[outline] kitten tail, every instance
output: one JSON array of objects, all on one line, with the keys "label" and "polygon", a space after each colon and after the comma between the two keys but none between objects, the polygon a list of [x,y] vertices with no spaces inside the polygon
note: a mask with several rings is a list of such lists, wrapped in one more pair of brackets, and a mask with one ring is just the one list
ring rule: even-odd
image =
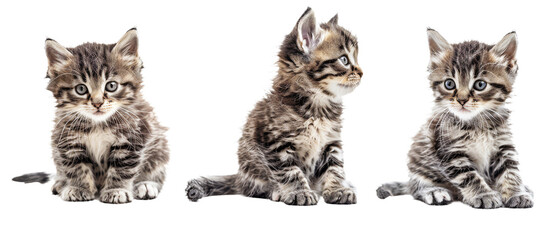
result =
[{"label": "kitten tail", "polygon": [[199,199],[207,196],[224,195],[238,194],[239,193],[236,186],[237,174],[232,175],[221,176],[207,177],[202,177],[189,181],[186,190],[185,188],[186,194],[189,200],[195,202]]},{"label": "kitten tail", "polygon": [[11,180],[18,182],[23,182],[27,184],[28,183],[38,182],[42,184],[43,184],[51,180],[54,175],[45,173],[43,172],[38,172],[36,173],[32,173],[26,174],[16,177],[15,177]]},{"label": "kitten tail", "polygon": [[395,196],[409,194],[408,186],[408,182],[391,182],[393,183],[388,183],[384,184],[381,186],[376,190],[377,194],[377,195],[380,199],[384,199],[390,196]]}]

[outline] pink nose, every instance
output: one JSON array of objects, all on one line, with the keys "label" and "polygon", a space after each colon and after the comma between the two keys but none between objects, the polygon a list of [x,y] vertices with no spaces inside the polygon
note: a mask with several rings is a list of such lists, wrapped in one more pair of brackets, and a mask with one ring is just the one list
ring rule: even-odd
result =
[{"label": "pink nose", "polygon": [[456,100],[463,106],[466,104],[464,103],[467,103],[469,99],[460,99]]},{"label": "pink nose", "polygon": [[93,106],[97,108],[99,108],[104,104],[102,103],[92,103]]}]

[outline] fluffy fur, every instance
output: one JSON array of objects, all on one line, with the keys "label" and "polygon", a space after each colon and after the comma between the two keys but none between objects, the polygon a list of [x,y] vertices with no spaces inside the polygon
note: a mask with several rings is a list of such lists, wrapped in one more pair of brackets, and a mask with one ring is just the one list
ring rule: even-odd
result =
[{"label": "fluffy fur", "polygon": [[497,45],[489,45],[475,41],[464,42],[459,44],[450,44],[436,31],[429,29],[428,35],[431,58],[429,66],[429,78],[435,98],[435,107],[432,116],[415,137],[409,155],[410,179],[408,183],[391,183],[382,185],[377,191],[379,198],[404,194],[410,194],[416,199],[431,205],[443,205],[455,201],[461,201],[475,208],[497,208],[501,207],[528,208],[533,206],[532,192],[524,185],[519,175],[517,153],[514,146],[508,121],[510,112],[504,105],[510,94],[517,72],[517,65],[515,57],[517,46],[516,32],[508,33]]},{"label": "fluffy fur", "polygon": [[249,116],[241,137],[238,150],[239,170],[237,174],[227,176],[203,177],[189,181],[186,191],[188,198],[193,201],[207,196],[229,194],[242,194],[246,196],[270,199],[292,205],[315,205],[321,194],[327,203],[342,204],[352,204],[356,202],[355,192],[345,178],[343,167],[342,147],[340,138],[342,106],[341,97],[350,92],[359,84],[362,73],[357,61],[358,49],[356,38],[348,31],[337,24],[337,14],[329,22],[317,25],[312,11],[309,7],[301,17],[291,33],[287,35],[281,47],[278,63],[279,67],[278,76],[274,79],[272,92],[255,106]]},{"label": "fluffy fur", "polygon": [[[134,199],[154,199],[161,189],[165,178],[165,165],[168,161],[169,155],[164,132],[167,130],[158,123],[151,107],[141,96],[142,80],[141,74],[142,62],[138,55],[138,41],[136,29],[130,29],[117,44],[86,43],[74,48],[66,48],[51,39],[46,39],[46,52],[49,64],[47,76],[50,80],[48,88],[57,100],[55,124],[52,136],[53,156],[57,171],[52,191],[66,201],[87,201],[98,197],[100,201],[108,203],[127,203]],[[26,182],[37,181],[45,182],[46,174],[32,174],[19,177],[13,180]]]}]

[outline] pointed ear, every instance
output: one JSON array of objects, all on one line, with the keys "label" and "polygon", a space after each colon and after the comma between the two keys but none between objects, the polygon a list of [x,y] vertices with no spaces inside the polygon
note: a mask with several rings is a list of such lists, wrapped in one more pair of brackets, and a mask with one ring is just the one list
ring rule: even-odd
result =
[{"label": "pointed ear", "polygon": [[138,47],[139,43],[136,28],[132,28],[126,32],[122,38],[117,42],[112,51],[113,54],[125,65],[135,70],[140,70],[142,66],[142,63],[139,57],[138,51]]},{"label": "pointed ear", "polygon": [[128,30],[124,35],[116,44],[112,51],[117,54],[121,55],[122,56],[138,56],[138,41],[137,32],[136,28],[131,28],[133,29]]},{"label": "pointed ear", "polygon": [[49,38],[47,38],[45,42],[45,49],[48,60],[48,75],[52,77],[57,73],[61,73],[72,61],[73,56],[71,52],[61,45],[55,41]]},{"label": "pointed ear", "polygon": [[491,51],[495,56],[499,57],[503,57],[507,60],[514,60],[515,58],[517,47],[517,37],[515,32],[511,32],[504,36],[503,39],[492,48]]},{"label": "pointed ear", "polygon": [[328,22],[328,24],[337,25],[338,25],[338,14],[337,14],[331,18]]},{"label": "pointed ear", "polygon": [[430,49],[431,57],[434,57],[448,50],[452,49],[451,45],[436,31],[433,29],[429,28],[427,31],[429,47]]},{"label": "pointed ear", "polygon": [[320,27],[317,26],[314,14],[311,8],[307,8],[305,12],[300,18],[297,23],[296,27],[297,33],[297,45],[304,53],[308,54],[314,50],[321,42],[321,32]]}]

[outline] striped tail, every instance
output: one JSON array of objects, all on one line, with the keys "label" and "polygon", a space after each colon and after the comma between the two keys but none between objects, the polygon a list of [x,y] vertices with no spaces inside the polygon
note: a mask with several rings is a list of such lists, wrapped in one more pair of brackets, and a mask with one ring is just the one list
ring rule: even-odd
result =
[{"label": "striped tail", "polygon": [[202,177],[189,181],[187,187],[185,191],[189,200],[195,202],[201,198],[209,196],[238,194],[239,192],[236,185],[237,179],[237,174],[232,175],[220,176],[206,177]]},{"label": "striped tail", "polygon": [[51,180],[51,179],[54,175],[49,174],[42,172],[38,172],[36,173],[32,173],[26,174],[12,178],[13,181],[27,183],[25,184],[30,183],[38,182],[42,184],[43,184]]},{"label": "striped tail", "polygon": [[384,184],[377,189],[377,195],[380,199],[384,199],[390,196],[395,196],[409,194],[408,183],[409,182],[391,182],[393,183],[388,183]]}]

